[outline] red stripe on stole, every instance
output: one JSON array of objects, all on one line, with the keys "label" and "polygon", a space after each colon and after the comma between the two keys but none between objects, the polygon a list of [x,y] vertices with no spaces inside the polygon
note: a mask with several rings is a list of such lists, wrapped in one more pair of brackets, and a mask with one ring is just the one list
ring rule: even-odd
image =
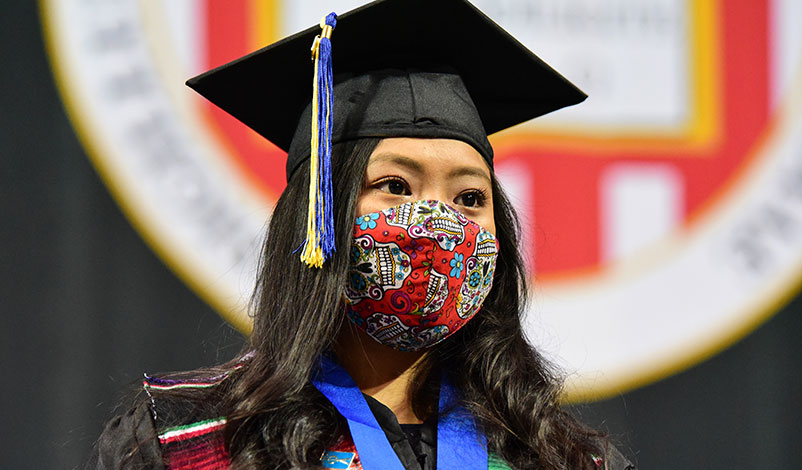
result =
[{"label": "red stripe on stole", "polygon": [[221,438],[220,437],[209,440],[200,440],[193,443],[185,442],[175,443],[169,446],[164,455],[165,468],[168,470],[220,470],[229,468],[230,462]]}]

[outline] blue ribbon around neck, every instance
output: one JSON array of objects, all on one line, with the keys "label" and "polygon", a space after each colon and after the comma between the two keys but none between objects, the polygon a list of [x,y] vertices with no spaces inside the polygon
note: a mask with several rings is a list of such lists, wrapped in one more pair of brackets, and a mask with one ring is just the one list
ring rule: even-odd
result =
[{"label": "blue ribbon around neck", "polygon": [[[371,411],[361,392],[344,368],[329,358],[323,357],[319,375],[312,380],[313,384],[337,409],[340,414],[346,418],[358,456],[365,470],[405,470],[402,464]],[[485,437],[477,430],[473,416],[458,403],[458,393],[448,382],[444,374],[440,389],[437,435],[437,469],[442,470],[458,469],[471,470],[486,470],[488,461]]]}]

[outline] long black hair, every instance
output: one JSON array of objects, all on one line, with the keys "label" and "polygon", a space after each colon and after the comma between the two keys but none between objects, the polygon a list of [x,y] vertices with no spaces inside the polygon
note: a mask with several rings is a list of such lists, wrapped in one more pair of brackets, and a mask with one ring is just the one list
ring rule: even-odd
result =
[{"label": "long black hair", "polygon": [[[320,455],[347,433],[347,425],[337,411],[309,382],[321,355],[329,353],[344,321],[342,296],[347,276],[352,224],[368,160],[380,139],[362,139],[334,145],[332,159],[337,253],[320,269],[309,269],[300,262],[297,249],[305,237],[308,163],[295,172],[276,205],[264,245],[260,272],[251,308],[255,327],[246,347],[249,357],[207,400],[220,400],[227,419],[226,440],[233,469],[268,468],[309,468],[318,466]],[[518,247],[520,227],[511,205],[493,176],[493,198],[497,239],[501,245],[492,289],[481,310],[466,326],[431,350],[416,369],[412,393],[413,407],[420,417],[432,412],[433,372],[445,369],[488,439],[488,449],[516,469],[571,469],[596,468],[591,455],[603,456],[606,442],[600,434],[580,423],[558,405],[560,382],[548,363],[526,342],[520,320],[526,303],[527,275]]]}]

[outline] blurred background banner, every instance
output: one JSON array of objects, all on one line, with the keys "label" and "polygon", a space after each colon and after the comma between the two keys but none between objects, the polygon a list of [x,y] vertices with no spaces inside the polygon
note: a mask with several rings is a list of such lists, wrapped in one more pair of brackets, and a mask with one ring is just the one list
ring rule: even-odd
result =
[{"label": "blurred background banner", "polygon": [[[659,378],[701,360],[746,334],[792,296],[802,280],[802,240],[794,230],[802,221],[802,163],[794,160],[802,148],[801,100],[791,92],[798,83],[802,12],[798,1],[717,2],[713,0],[617,0],[610,2],[547,0],[477,1],[477,5],[591,96],[586,103],[493,136],[498,174],[524,216],[524,248],[533,271],[534,302],[526,325],[531,338],[572,374],[567,388],[571,399],[605,396]],[[269,212],[284,184],[284,153],[183,86],[184,79],[257,49],[315,23],[315,19],[331,9],[342,13],[360,4],[352,1],[58,1],[43,2],[43,18],[57,81],[72,120],[96,167],[135,227],[172,269],[241,331],[249,328],[245,305],[252,288],[260,238]],[[374,36],[364,39],[380,43],[388,28],[377,24]]]},{"label": "blurred background banner", "polygon": [[[605,430],[644,468],[799,468],[802,457],[798,439],[802,417],[802,296],[802,29],[802,2],[795,0],[479,0],[475,4],[591,96],[585,103],[493,136],[498,174],[521,212],[533,300],[526,320],[529,337],[568,373],[566,396],[583,419]],[[146,372],[192,369],[228,359],[237,351],[249,326],[246,310],[266,221],[284,183],[284,155],[271,144],[198,97],[182,84],[188,78],[316,23],[328,11],[344,12],[362,2],[337,0],[7,0],[0,16],[0,166],[0,258],[3,306],[0,361],[11,397],[3,402],[4,468],[76,468],[120,400]],[[373,42],[393,32],[378,24]],[[335,72],[337,51],[336,29],[333,38]]]}]

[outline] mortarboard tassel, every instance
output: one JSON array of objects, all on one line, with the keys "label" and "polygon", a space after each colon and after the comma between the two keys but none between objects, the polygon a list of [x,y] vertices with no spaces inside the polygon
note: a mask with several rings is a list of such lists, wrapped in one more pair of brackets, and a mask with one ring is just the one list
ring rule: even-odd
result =
[{"label": "mortarboard tassel", "polygon": [[336,23],[337,14],[331,13],[321,20],[322,33],[316,37],[312,47],[312,57],[314,61],[314,72],[312,106],[312,119],[309,200],[306,238],[301,256],[301,260],[310,267],[320,267],[335,252],[335,244],[331,166],[331,142],[333,123],[333,81],[330,38]]}]

